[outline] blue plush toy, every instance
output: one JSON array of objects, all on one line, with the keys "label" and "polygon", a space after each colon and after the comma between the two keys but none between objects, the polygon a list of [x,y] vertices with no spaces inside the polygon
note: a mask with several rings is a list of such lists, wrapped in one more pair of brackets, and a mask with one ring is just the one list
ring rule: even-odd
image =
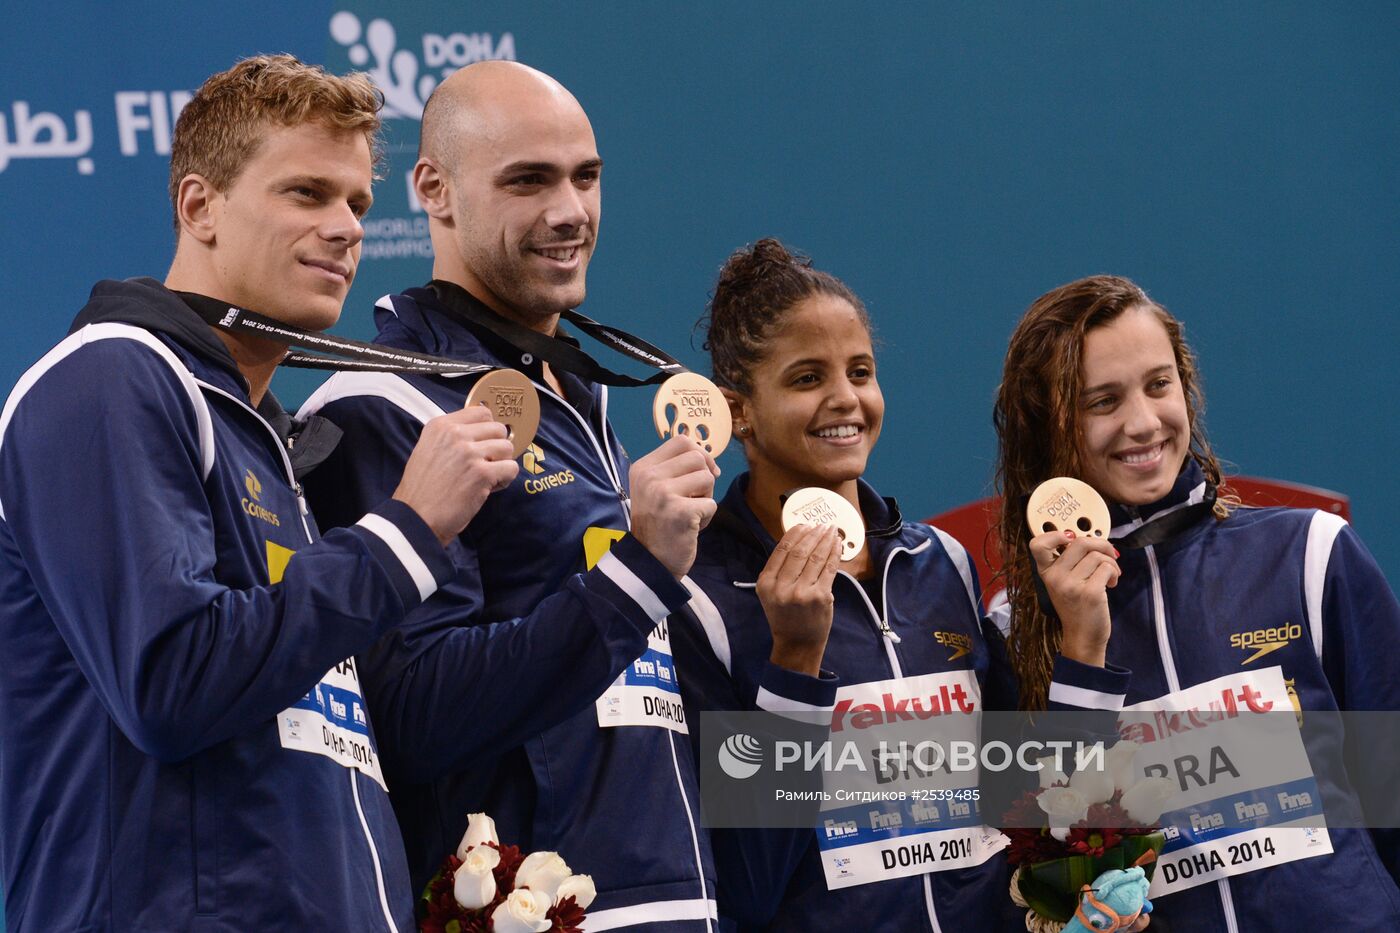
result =
[{"label": "blue plush toy", "polygon": [[1113,869],[1104,872],[1096,878],[1092,885],[1084,885],[1081,891],[1080,904],[1074,916],[1065,927],[1063,933],[1106,933],[1141,929],[1153,905],[1146,899],[1150,884],[1141,867],[1132,867],[1125,870]]}]

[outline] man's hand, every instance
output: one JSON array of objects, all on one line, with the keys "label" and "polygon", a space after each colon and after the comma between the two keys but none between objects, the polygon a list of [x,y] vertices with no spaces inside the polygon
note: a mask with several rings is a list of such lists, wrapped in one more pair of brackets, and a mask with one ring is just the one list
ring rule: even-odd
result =
[{"label": "man's hand", "polygon": [[401,481],[392,497],[410,506],[430,526],[444,547],[457,536],[477,513],[489,494],[509,486],[520,468],[512,458],[512,446],[507,437],[507,427],[493,420],[485,407],[472,406],[429,420],[405,466]]},{"label": "man's hand", "polygon": [[713,497],[714,481],[720,471],[712,459],[692,438],[677,434],[631,465],[629,475],[632,509],[632,535],[678,579],[688,572],[696,556],[698,534],[708,523],[717,508]]},{"label": "man's hand", "polygon": [[834,599],[831,587],[840,564],[841,542],[834,525],[802,525],[792,526],[778,543],[758,579],[756,590],[772,632],[773,644],[770,659],[776,666],[817,677],[833,619]]},{"label": "man's hand", "polygon": [[1111,625],[1106,589],[1116,586],[1121,573],[1116,561],[1117,551],[1107,540],[1076,536],[1072,531],[1054,531],[1034,536],[1029,543],[1030,552],[1062,624],[1063,634],[1061,654],[1074,660],[1097,667],[1104,667]]}]

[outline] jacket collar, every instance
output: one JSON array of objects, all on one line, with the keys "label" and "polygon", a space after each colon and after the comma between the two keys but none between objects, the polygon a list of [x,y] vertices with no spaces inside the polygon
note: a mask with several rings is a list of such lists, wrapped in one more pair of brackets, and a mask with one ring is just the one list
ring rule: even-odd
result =
[{"label": "jacket collar", "polygon": [[222,388],[231,389],[246,399],[248,395],[247,383],[228,350],[209,325],[175,293],[153,278],[140,277],[124,280],[102,280],[94,285],[88,302],[73,321],[69,333],[91,324],[108,322],[129,324],[166,337],[188,355],[197,358],[215,371]]},{"label": "jacket collar", "polygon": [[1113,527],[1110,533],[1111,538],[1121,538],[1145,526],[1161,521],[1168,516],[1204,502],[1207,492],[1207,484],[1203,471],[1193,459],[1188,458],[1182,470],[1169,492],[1162,498],[1150,504],[1135,507],[1109,503],[1110,516]]},{"label": "jacket collar", "polygon": [[[121,281],[104,279],[94,285],[88,303],[79,313],[70,327],[70,334],[90,324],[107,322],[129,324],[163,336],[191,359],[203,365],[197,377],[247,402],[249,398],[248,384],[227,348],[214,331],[182,298],[154,278],[139,277]],[[268,390],[257,407],[257,412],[276,432],[288,450],[295,477],[299,480],[327,458],[342,436],[341,430],[325,419],[315,416],[303,421],[294,420]]]},{"label": "jacket collar", "polygon": [[[453,314],[433,286],[408,289],[403,295],[409,302],[383,300],[376,304],[375,321],[382,336],[394,345],[403,345],[436,355],[484,362],[518,370],[537,383],[544,383],[543,363],[497,334]],[[556,370],[554,374],[564,388],[567,400],[588,417],[594,403],[595,388],[569,373]],[[495,313],[464,289],[449,285],[454,291],[455,300],[470,302],[486,313]],[[556,331],[557,338],[578,347],[578,341],[561,328]]]}]

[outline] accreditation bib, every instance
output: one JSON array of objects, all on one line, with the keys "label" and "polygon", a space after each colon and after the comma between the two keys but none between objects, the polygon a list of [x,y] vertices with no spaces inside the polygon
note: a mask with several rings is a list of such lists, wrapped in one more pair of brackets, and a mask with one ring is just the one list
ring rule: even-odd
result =
[{"label": "accreditation bib", "polygon": [[624,726],[647,726],[664,728],[687,735],[688,730],[669,639],[668,621],[662,621],[649,636],[646,652],[631,663],[595,702],[598,725],[604,728]]},{"label": "accreditation bib", "polygon": [[353,658],[334,666],[300,701],[277,715],[277,721],[281,747],[324,756],[347,768],[359,770],[388,791],[369,731],[368,716]]},{"label": "accreditation bib", "polygon": [[1322,810],[1322,797],[1305,750],[1280,666],[1231,674],[1163,697],[1124,708],[1118,726],[1123,737],[1140,743],[1134,766],[1143,776],[1163,777],[1177,782],[1179,793],[1159,819],[1167,842],[1158,860],[1149,896],[1154,898],[1218,880],[1333,852]]},{"label": "accreditation bib", "polygon": [[956,769],[934,754],[917,754],[904,737],[935,735],[944,746],[959,738],[975,745],[979,730],[980,688],[971,669],[871,682],[838,688],[829,740],[844,753],[851,742],[867,768],[829,773],[817,839],[827,888],[832,890],[927,873],[980,865],[1007,844],[1006,836],[984,824],[980,811],[977,768]]}]

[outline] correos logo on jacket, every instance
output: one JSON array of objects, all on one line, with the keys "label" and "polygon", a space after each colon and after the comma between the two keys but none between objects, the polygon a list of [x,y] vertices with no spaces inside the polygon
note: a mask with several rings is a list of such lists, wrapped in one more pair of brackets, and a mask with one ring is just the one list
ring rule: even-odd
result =
[{"label": "correos logo on jacket", "polygon": [[576,477],[572,471],[567,469],[546,475],[547,467],[543,465],[547,459],[544,450],[536,443],[531,443],[521,456],[520,461],[524,471],[536,478],[526,478],[524,485],[525,493],[533,495],[573,483]]},{"label": "correos logo on jacket", "polygon": [[251,469],[246,469],[244,479],[244,484],[249,496],[242,498],[240,503],[243,511],[247,514],[280,528],[280,519],[278,515],[259,504],[262,488],[262,483]]}]

